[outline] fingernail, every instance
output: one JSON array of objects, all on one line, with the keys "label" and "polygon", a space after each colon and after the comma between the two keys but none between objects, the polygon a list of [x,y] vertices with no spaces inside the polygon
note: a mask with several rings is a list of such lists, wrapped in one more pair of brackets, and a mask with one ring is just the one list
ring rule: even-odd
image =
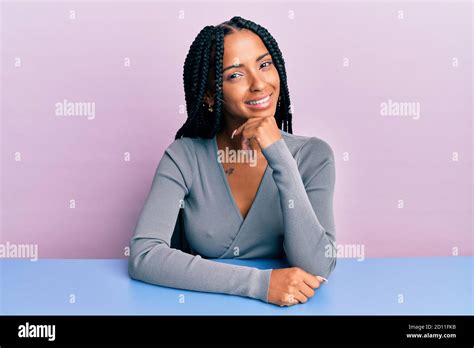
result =
[{"label": "fingernail", "polygon": [[237,129],[235,129],[232,134],[231,137],[231,139],[233,139],[235,132],[236,134]]},{"label": "fingernail", "polygon": [[319,279],[318,280],[326,282],[327,282],[329,281],[325,278],[320,276],[315,276]]}]

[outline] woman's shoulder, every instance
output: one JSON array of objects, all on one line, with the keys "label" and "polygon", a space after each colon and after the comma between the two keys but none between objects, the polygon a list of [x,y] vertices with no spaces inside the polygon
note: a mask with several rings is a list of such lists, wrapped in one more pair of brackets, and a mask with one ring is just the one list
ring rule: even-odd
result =
[{"label": "woman's shoulder", "polygon": [[164,151],[164,154],[171,158],[175,163],[176,165],[181,166],[188,166],[193,167],[195,160],[195,154],[193,142],[192,138],[186,137],[175,139],[175,140],[168,145]]},{"label": "woman's shoulder", "polygon": [[209,147],[212,143],[213,138],[189,137],[182,137],[175,140],[170,144],[168,148],[186,150],[190,151],[191,150],[196,151],[201,147],[205,147],[205,148]]},{"label": "woman's shoulder", "polygon": [[172,148],[177,148],[175,149],[182,148],[188,148],[192,146],[192,138],[186,137],[182,137],[176,139],[168,145],[167,149]]},{"label": "woman's shoulder", "polygon": [[286,132],[281,130],[282,137],[290,150],[294,155],[299,155],[300,159],[307,160],[328,159],[326,158],[334,159],[334,152],[332,148],[327,141],[319,137],[313,136],[308,136],[292,134]]}]

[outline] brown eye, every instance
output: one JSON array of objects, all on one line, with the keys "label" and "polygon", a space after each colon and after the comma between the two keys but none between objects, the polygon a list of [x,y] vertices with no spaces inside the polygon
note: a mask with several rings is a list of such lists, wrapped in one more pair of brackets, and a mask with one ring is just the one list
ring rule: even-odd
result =
[{"label": "brown eye", "polygon": [[230,75],[229,75],[227,79],[228,80],[236,79],[233,77],[233,76],[239,73],[234,73]]}]

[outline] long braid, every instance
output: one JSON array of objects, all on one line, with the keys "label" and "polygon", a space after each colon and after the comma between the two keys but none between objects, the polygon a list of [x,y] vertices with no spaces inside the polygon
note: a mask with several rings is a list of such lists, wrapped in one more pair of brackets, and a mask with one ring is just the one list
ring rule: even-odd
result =
[{"label": "long braid", "polygon": [[222,112],[223,90],[223,80],[222,73],[216,73],[218,72],[222,72],[223,68],[224,41],[224,29],[221,27],[217,27],[215,34],[216,47],[215,52],[215,80],[216,84],[215,99],[215,112],[214,114],[215,120],[211,135],[217,133],[220,129],[222,125]]},{"label": "long braid", "polygon": [[188,117],[184,125],[177,132],[175,139],[180,138],[182,135],[194,137],[198,135],[202,120],[201,104],[205,93],[206,84],[209,67],[209,50],[214,29],[214,26],[205,26],[195,39],[192,44],[185,60],[183,76],[185,91],[185,97]]},{"label": "long braid", "polygon": [[[279,128],[292,134],[292,113],[286,74],[285,64],[282,54],[276,41],[270,33],[263,27],[251,21],[236,16],[229,20],[217,26],[206,26],[198,35],[192,44],[185,61],[183,76],[188,117],[186,121],[176,134],[175,139],[186,137],[195,137],[212,138],[220,130],[223,125],[222,113],[223,109],[223,75],[224,37],[237,30],[246,29],[250,30],[259,36],[271,55],[280,78],[280,102],[275,113],[275,118]],[[209,113],[202,103],[207,88],[214,93],[214,111]]]},{"label": "long braid", "polygon": [[207,83],[210,66],[210,50],[212,42],[212,38],[214,31],[214,27],[209,32],[208,36],[203,46],[203,51],[204,53],[202,69],[197,70],[200,72],[198,80],[192,80],[197,82],[199,85],[199,90],[197,94],[197,99],[195,103],[196,121],[196,131],[195,136],[203,136],[200,133],[201,130],[209,130],[209,118],[207,114],[202,112],[202,101],[206,91],[207,87]]}]

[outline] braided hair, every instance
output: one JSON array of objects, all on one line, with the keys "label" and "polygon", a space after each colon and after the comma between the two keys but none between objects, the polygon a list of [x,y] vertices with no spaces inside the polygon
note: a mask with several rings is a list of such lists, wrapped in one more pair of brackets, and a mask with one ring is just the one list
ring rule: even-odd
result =
[{"label": "braided hair", "polygon": [[[175,136],[175,140],[182,137],[193,137],[212,138],[223,128],[222,106],[223,92],[223,74],[224,37],[229,34],[242,29],[247,29],[259,36],[271,55],[280,79],[280,101],[277,106],[275,117],[278,128],[292,134],[292,119],[289,94],[284,59],[276,41],[270,33],[263,27],[249,20],[244,19],[235,15],[231,20],[222,23],[216,26],[206,26],[199,33],[193,42],[185,59],[183,75],[187,113],[187,120],[178,131]],[[203,102],[207,90],[214,95],[214,112],[209,112],[207,107]]]}]

